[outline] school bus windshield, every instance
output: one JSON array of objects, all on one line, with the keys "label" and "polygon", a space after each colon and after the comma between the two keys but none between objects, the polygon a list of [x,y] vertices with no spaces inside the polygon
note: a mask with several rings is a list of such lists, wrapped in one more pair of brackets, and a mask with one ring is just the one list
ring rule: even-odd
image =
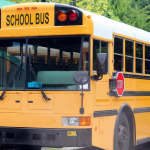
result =
[{"label": "school bus windshield", "polygon": [[[14,70],[17,66],[21,59],[21,52],[23,46],[23,59],[22,63],[23,63],[21,71],[21,78],[18,82],[18,78],[19,70],[14,79],[8,89],[19,89],[21,90],[26,89],[30,90],[35,89],[33,90],[38,90],[39,88],[33,75],[29,67],[29,49],[30,53],[31,62],[33,69],[37,77],[38,82],[39,82],[43,89],[65,89],[72,90],[72,89],[76,90],[79,88],[73,80],[73,74],[79,70],[85,71],[89,74],[89,48],[88,50],[89,43],[88,38],[84,37],[76,37],[70,36],[72,37],[40,37],[36,38],[36,37],[25,39],[17,39],[13,40],[9,39],[2,40],[0,48],[1,56],[0,54],[0,59],[2,63],[0,67],[1,73],[0,79],[1,85],[2,90],[7,84],[8,80],[12,75]],[[25,44],[27,39],[28,45]],[[83,54],[80,56],[80,52]],[[86,88],[88,90],[88,84]],[[26,57],[24,56],[26,52]],[[26,65],[26,70],[25,68]]]}]

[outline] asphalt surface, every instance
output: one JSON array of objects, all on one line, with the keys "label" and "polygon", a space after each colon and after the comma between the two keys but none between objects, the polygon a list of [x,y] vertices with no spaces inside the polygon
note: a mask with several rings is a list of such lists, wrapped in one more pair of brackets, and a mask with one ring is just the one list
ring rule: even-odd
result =
[{"label": "asphalt surface", "polygon": [[[135,150],[150,150],[150,142],[148,143],[139,145],[135,147]],[[103,150],[105,149],[101,149],[94,147],[91,147],[87,148],[83,148],[79,149],[78,150]],[[75,149],[71,149],[74,150],[78,149]],[[9,149],[12,150],[14,149]],[[67,148],[66,150],[68,150]],[[64,149],[63,148],[63,150],[64,150]]]},{"label": "asphalt surface", "polygon": [[[149,143],[143,144],[136,146],[135,145],[135,150],[150,150],[150,141]],[[87,148],[83,148],[79,150],[103,150],[105,149],[101,149],[94,147],[91,147]]]}]

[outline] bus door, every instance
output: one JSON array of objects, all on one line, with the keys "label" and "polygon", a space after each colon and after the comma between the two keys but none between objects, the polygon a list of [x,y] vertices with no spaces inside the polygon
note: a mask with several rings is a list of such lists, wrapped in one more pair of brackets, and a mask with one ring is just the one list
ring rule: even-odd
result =
[{"label": "bus door", "polygon": [[[107,74],[104,74],[102,78],[100,76],[99,79],[101,78],[101,80],[93,81],[95,80],[90,81],[92,82],[92,88],[94,92],[94,98],[95,104],[94,108],[95,110],[93,116],[94,114],[93,123],[92,136],[95,137],[92,142],[94,146],[98,146],[102,148],[106,148],[106,141],[109,141],[109,144],[107,145],[107,149],[111,149],[111,148],[113,144],[111,139],[112,139],[111,135],[112,135],[111,131],[112,131],[110,126],[108,125],[112,124],[110,117],[100,116],[95,116],[95,112],[111,110],[111,100],[109,96],[109,79],[110,77],[108,73],[109,73],[107,69]],[[109,43],[104,41],[94,39],[93,42],[93,75],[97,75],[96,63],[97,53],[107,53],[107,60],[109,60],[109,49],[108,47]],[[107,64],[109,64],[108,62]],[[108,66],[107,67],[108,69]]]},{"label": "bus door", "polygon": [[[95,89],[96,93],[96,100],[95,102],[96,106],[103,107],[100,109],[105,109],[105,106],[108,110],[109,104],[109,76],[104,74],[102,79],[97,81],[97,82],[94,81],[95,86],[96,90]],[[94,38],[93,43],[93,73],[96,74],[97,74],[96,69],[96,61],[97,53],[107,53],[107,59],[108,57],[108,42],[101,41],[99,40],[95,40]]]}]

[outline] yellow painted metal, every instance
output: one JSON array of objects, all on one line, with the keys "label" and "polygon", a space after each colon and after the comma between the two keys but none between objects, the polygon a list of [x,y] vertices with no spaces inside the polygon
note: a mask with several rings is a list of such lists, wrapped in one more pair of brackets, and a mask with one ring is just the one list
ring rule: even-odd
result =
[{"label": "yellow painted metal", "polygon": [[[93,52],[92,54],[91,50],[93,50],[93,38],[91,36],[90,40],[90,59],[92,63],[93,61]],[[93,75],[93,65],[90,65],[90,75]]]},{"label": "yellow painted metal", "polygon": [[[22,113],[24,112],[16,113],[16,112],[14,113],[10,112],[12,113],[5,112],[7,113],[0,113],[1,121],[1,126],[6,127],[20,127],[37,128],[53,128],[58,129],[56,128],[73,129],[87,129],[92,127],[90,126],[67,126],[62,126],[62,116],[70,117],[74,116],[71,114],[72,115],[60,114],[51,114],[47,112],[47,113],[34,112]],[[74,115],[76,116],[81,116],[79,115]]]},{"label": "yellow painted metal", "polygon": [[[144,44],[150,45],[150,43],[145,41],[143,41],[135,38],[129,37],[130,36],[122,35],[123,34],[115,33],[115,35],[119,36],[123,38],[125,37],[126,39],[129,39],[134,41],[134,40],[140,43],[144,43]],[[114,34],[114,33],[113,33]]]},{"label": "yellow painted metal", "polygon": [[[89,19],[84,13],[83,16],[83,25],[81,26],[76,25],[72,26],[54,26],[54,8],[55,4],[49,3],[27,3],[25,4],[14,5],[5,7],[4,6],[1,10],[1,19],[3,20],[1,23],[0,37],[18,37],[35,36],[64,35],[91,34],[93,33],[93,23],[91,18]],[[20,22],[18,26],[18,21],[14,18],[18,19],[18,15],[21,16],[21,24]],[[24,7],[28,7],[31,9],[27,10],[24,10]],[[38,8],[32,10],[31,7],[32,7],[35,6]],[[22,7],[22,10],[17,10],[18,7]],[[26,16],[29,16],[29,24],[28,21],[28,17]],[[37,20],[36,17],[40,19]],[[24,23],[23,20],[23,16],[24,18]],[[44,20],[40,20],[44,18]],[[12,21],[12,22],[9,21],[13,20]],[[26,18],[26,23],[25,21]],[[41,23],[44,22],[43,24]]]},{"label": "yellow painted metal", "polygon": [[[97,147],[101,147],[101,148],[109,150],[113,150],[113,141],[114,135],[113,137],[114,128],[116,117],[117,116],[107,116],[109,117],[105,117],[95,118],[93,119],[92,134],[92,144]],[[97,131],[96,129],[97,126]]]},{"label": "yellow painted metal", "polygon": [[5,100],[1,100],[0,103],[0,109],[4,110],[5,111],[11,110],[15,111],[16,110],[20,110],[21,108],[22,99],[22,95],[21,94],[17,94],[13,93],[15,94],[5,94]]},{"label": "yellow painted metal", "polygon": [[[20,28],[38,27],[49,26],[54,26],[54,4],[38,3],[27,3],[25,4],[13,5],[5,7],[2,7],[2,11],[1,9],[2,15],[2,19],[3,21],[1,27],[2,29],[11,28],[9,29]],[[24,10],[24,7],[29,7],[29,10]],[[32,9],[33,6],[35,6],[38,8],[36,9]],[[17,10],[18,7],[22,8],[22,10]]]},{"label": "yellow painted metal", "polygon": [[27,101],[28,105],[27,106],[29,110],[52,110],[54,109],[54,105],[53,94],[47,94],[46,96],[52,100],[47,101],[43,98],[41,94],[31,94],[33,93],[27,95],[28,98],[27,99],[28,103]]},{"label": "yellow painted metal", "polygon": [[114,69],[114,56],[113,52],[114,54],[113,49],[113,42],[110,42],[109,45],[109,77],[107,78],[112,78],[112,74]]},{"label": "yellow painted metal", "polygon": [[105,41],[109,42],[113,42],[113,40],[108,39],[101,37],[93,36],[92,34],[92,38],[98,40],[104,41],[107,42]]}]

